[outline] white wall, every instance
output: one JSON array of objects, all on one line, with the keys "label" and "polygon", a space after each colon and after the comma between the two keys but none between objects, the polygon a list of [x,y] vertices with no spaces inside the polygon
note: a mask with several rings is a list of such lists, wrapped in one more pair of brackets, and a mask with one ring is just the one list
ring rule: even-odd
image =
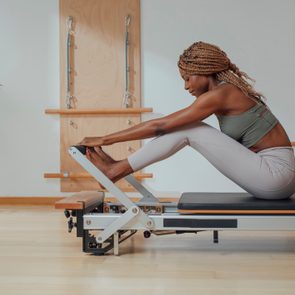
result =
[{"label": "white wall", "polygon": [[59,41],[58,18],[58,0],[0,0],[0,83],[4,85],[0,89],[0,138],[1,142],[0,165],[0,196],[56,196],[60,193],[58,181],[44,181],[43,172],[59,171],[59,123],[57,117],[44,115],[44,109],[51,107],[58,107],[59,103]]},{"label": "white wall", "polygon": [[[156,114],[165,115],[177,110],[191,103],[193,99],[183,90],[183,83],[178,75],[177,62],[179,54],[194,41],[201,40],[215,43],[222,47],[239,67],[257,80],[257,89],[262,91],[268,98],[268,103],[285,128],[291,139],[295,140],[294,116],[295,104],[293,96],[293,70],[295,66],[295,0],[258,0],[141,0],[142,76],[142,95],[144,106],[153,107]],[[55,172],[59,170],[59,117],[44,115],[44,109],[59,107],[59,63],[58,0],[0,0],[0,83],[4,85],[0,89],[0,136],[1,142],[0,165],[0,196],[60,196],[58,180],[43,180],[43,172]],[[154,173],[155,178],[145,183],[155,190],[176,192],[189,191],[242,191],[239,187],[223,176],[203,158],[191,149],[186,148],[168,160],[148,167],[146,171]],[[211,116],[206,122],[217,127],[217,120]]]}]

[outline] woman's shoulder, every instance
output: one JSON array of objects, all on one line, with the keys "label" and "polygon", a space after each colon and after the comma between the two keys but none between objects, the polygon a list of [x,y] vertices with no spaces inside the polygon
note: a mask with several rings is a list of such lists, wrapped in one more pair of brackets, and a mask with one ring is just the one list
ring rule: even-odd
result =
[{"label": "woman's shoulder", "polygon": [[222,82],[216,86],[213,91],[217,92],[215,93],[222,96],[226,96],[228,97],[230,95],[239,96],[243,96],[244,94],[241,89],[240,89],[236,86],[234,84],[223,82]]},{"label": "woman's shoulder", "polygon": [[233,97],[236,97],[240,95],[235,86],[229,83],[222,83],[218,85],[213,89],[208,92],[208,96],[217,103],[220,109],[217,111],[223,112],[227,110],[229,105],[230,105]]},{"label": "woman's shoulder", "polygon": [[211,96],[217,100],[221,102],[219,103],[220,109],[216,113],[221,115],[225,115],[238,114],[256,105],[258,101],[248,97],[247,95],[243,93],[241,89],[234,85],[229,83],[222,83],[212,90]]}]

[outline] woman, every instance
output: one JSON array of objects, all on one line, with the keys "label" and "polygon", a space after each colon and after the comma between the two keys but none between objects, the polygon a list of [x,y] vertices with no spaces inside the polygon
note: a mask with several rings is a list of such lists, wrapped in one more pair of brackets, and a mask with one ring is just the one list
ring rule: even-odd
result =
[{"label": "woman", "polygon": [[[264,199],[284,199],[290,197],[295,191],[295,166],[294,153],[289,139],[283,127],[269,109],[262,99],[262,95],[256,91],[248,81],[250,78],[235,65],[219,47],[203,42],[196,42],[186,49],[179,59],[178,66],[182,77],[185,83],[185,89],[197,98],[190,106],[162,118],[144,122],[125,130],[101,137],[86,137],[78,144],[96,148],[87,150],[87,158],[107,175],[111,180],[116,181],[127,175],[172,155],[184,147],[188,145],[200,153],[221,172],[246,191],[256,197]],[[119,142],[149,138],[156,137],[126,159],[119,161],[115,161],[101,150],[101,146],[113,144]],[[221,131],[201,121],[213,114],[216,115],[219,121]]]}]

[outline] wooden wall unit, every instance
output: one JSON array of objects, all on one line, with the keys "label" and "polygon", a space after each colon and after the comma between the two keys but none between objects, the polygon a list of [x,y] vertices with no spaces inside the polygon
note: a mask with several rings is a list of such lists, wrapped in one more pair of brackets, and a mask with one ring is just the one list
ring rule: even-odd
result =
[{"label": "wooden wall unit", "polygon": [[[127,128],[141,121],[141,113],[152,109],[141,110],[140,83],[140,0],[60,0],[60,109],[65,111],[60,114],[60,139],[61,173],[86,173],[68,154],[68,149],[71,145],[75,145],[85,137],[92,136],[101,136]],[[98,190],[101,186],[92,178],[61,178],[61,192],[89,190]],[[132,141],[103,147],[105,151],[117,160],[125,158],[140,147],[140,141]],[[72,97],[71,102],[71,108],[67,107],[66,95],[67,91],[67,33],[68,29],[67,20],[70,15],[73,20],[72,24],[71,43],[69,58],[71,66],[70,79],[69,78]],[[124,99],[126,75],[126,52],[128,53],[129,73],[128,71],[130,96],[128,109],[136,111],[124,113],[99,112],[99,110],[126,110]],[[126,51],[126,16],[130,16],[130,23],[128,27],[128,51]],[[97,114],[76,114],[80,110],[98,110]],[[119,185],[123,190],[130,191],[130,186],[123,180]]]}]

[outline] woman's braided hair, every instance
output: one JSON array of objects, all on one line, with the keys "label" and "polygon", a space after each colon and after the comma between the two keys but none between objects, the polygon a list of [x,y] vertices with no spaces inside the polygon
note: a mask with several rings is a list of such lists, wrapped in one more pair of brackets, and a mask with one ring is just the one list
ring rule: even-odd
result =
[{"label": "woman's braided hair", "polygon": [[185,50],[184,50],[183,54],[179,56],[178,66],[182,75],[210,75],[215,74],[218,81],[222,81],[233,84],[239,88],[246,95],[257,99],[264,103],[261,99],[262,99],[263,95],[255,90],[251,84],[246,80],[250,80],[254,82],[255,81],[245,73],[239,70],[237,66],[230,61],[225,52],[221,50],[218,46],[200,41],[193,44]]}]

